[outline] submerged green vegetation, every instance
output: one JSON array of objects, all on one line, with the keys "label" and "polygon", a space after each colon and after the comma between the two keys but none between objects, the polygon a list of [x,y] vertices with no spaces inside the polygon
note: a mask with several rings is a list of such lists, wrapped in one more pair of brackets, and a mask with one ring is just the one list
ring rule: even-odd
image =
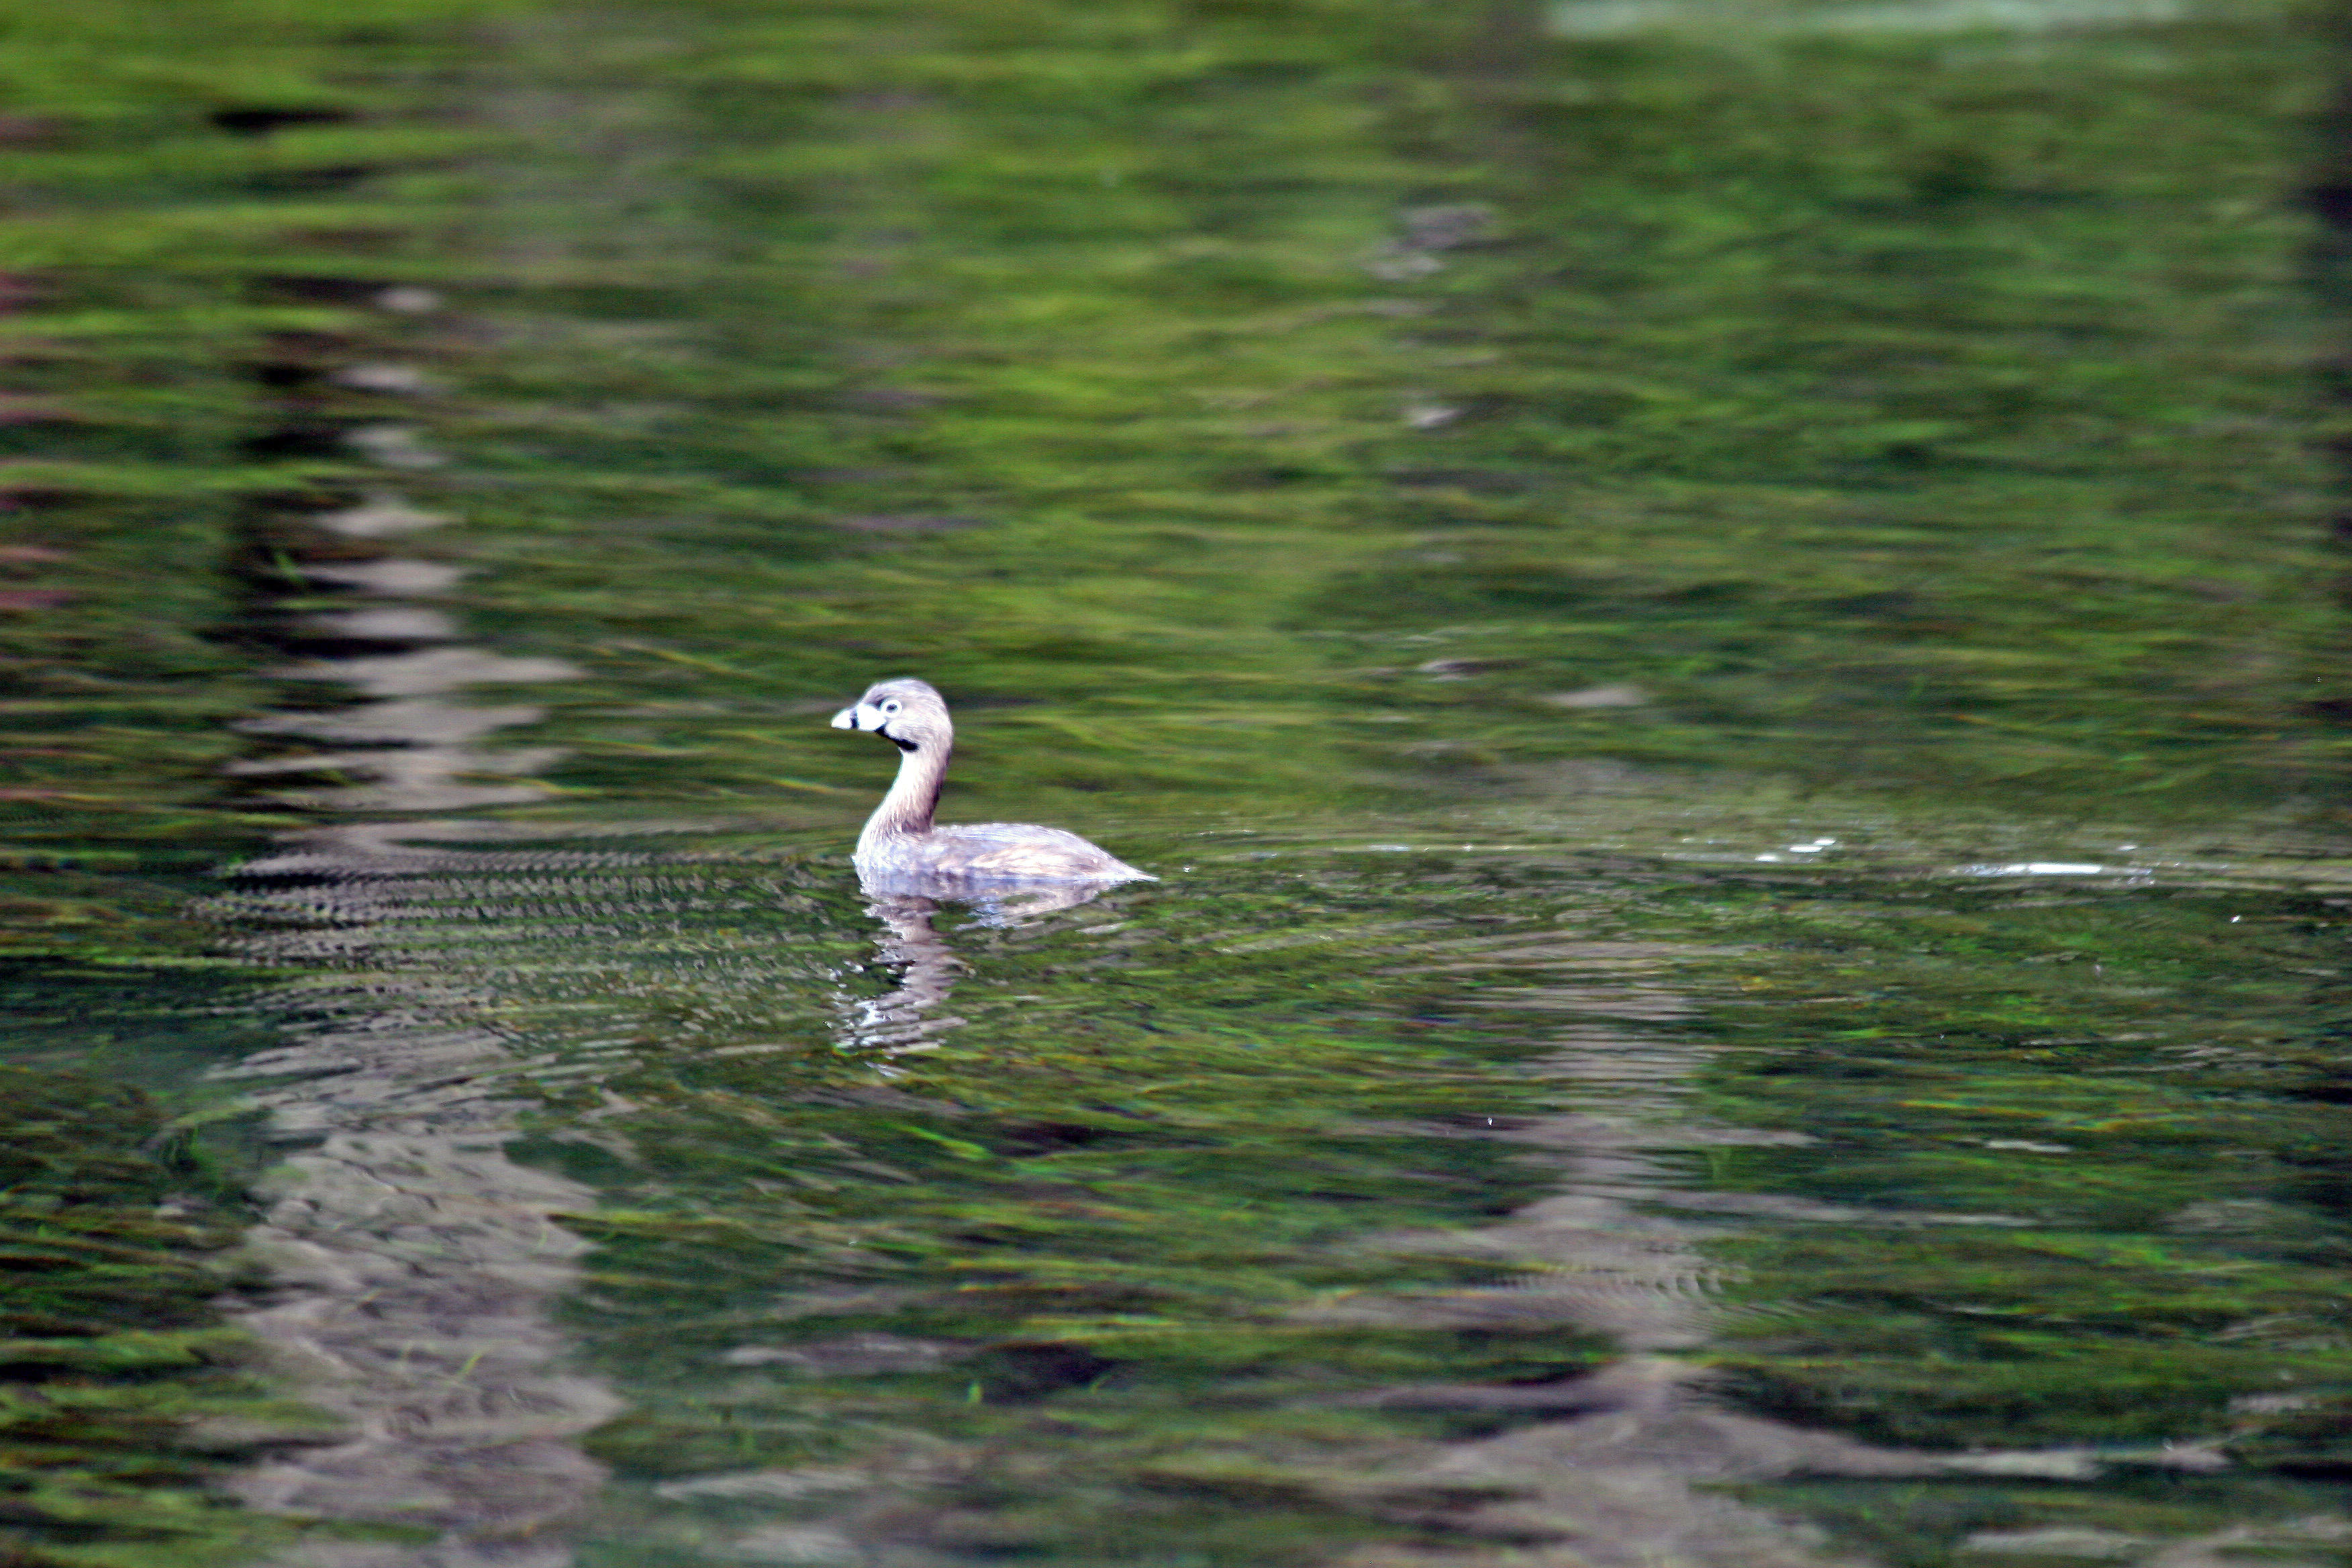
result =
[{"label": "submerged green vegetation", "polygon": [[[243,1226],[241,1186],[234,1145],[173,1122],[152,1096],[96,1073],[13,1065],[0,1074],[0,1495],[5,1495],[9,1561],[27,1567],[70,1563],[139,1568],[247,1561],[290,1534],[278,1521],[241,1514],[219,1494],[220,1482],[264,1445],[319,1432],[318,1418],[271,1389],[257,1371],[252,1345],[220,1325],[210,1303],[237,1273],[227,1260]],[[17,1055],[57,1028],[55,991],[42,997],[11,986]],[[154,1006],[154,998],[88,987],[77,1001],[112,1003],[117,1019]],[[167,1038],[140,1042],[168,1057],[177,1043]]]},{"label": "submerged green vegetation", "polygon": [[[525,1152],[603,1199],[572,1223],[597,1244],[566,1322],[630,1405],[589,1445],[615,1469],[589,1562],[1569,1563],[1574,1541],[1477,1444],[1560,1418],[1540,1392],[1605,1363],[1612,1342],[1573,1312],[1511,1307],[1599,1268],[1510,1248],[1512,1217],[1560,1191],[1685,1271],[1614,1306],[1663,1315],[1684,1293],[1693,1342],[1660,1338],[1738,1408],[1895,1449],[2095,1450],[2007,1478],[1757,1481],[1758,1503],[1889,1564],[2042,1563],[2032,1531],[2339,1562],[2348,1363],[2339,834],[2344,699],[2312,227],[2295,200],[2335,65],[2313,31],[2259,8],[2095,25],[1832,26],[1792,9],[1430,6],[1400,0],[518,0],[0,6],[0,952],[27,1002],[2,1127],[0,1551],[27,1565],[250,1555],[297,1529],[221,1503],[226,1468],[289,1438],[252,1352],[217,1326],[246,1150],[216,1091],[190,1086],[305,1007],[246,978],[242,927],[188,913],[202,872],[314,821],[229,763],[280,752],[234,721],[288,699],[286,619],[342,604],[318,568],[394,553],[304,513],[399,493],[459,521],[416,548],[472,572],[456,607],[501,653],[558,657],[533,737],[569,749],[541,800],[483,813],[501,833],[611,834],[636,868],[470,871],[386,898],[373,938],[320,963],[364,993],[429,974],[533,1062]],[[1066,824],[1168,878],[1026,925],[940,916],[955,981],[929,1018],[890,1014],[908,959],[873,950],[839,853],[887,758],[823,714],[872,678],[919,674],[963,721],[950,814]],[[2229,1468],[2185,1473],[2127,1456],[2203,1444]]]},{"label": "submerged green vegetation", "polygon": [[[2182,25],[2146,37],[1549,40],[1509,8],[1469,19],[1383,7],[1005,7],[762,12],[662,51],[677,142],[608,129],[642,159],[617,184],[592,142],[571,235],[521,219],[553,286],[510,307],[562,309],[572,353],[504,355],[476,392],[574,412],[533,429],[495,405],[456,426],[531,485],[547,543],[494,541],[497,592],[520,627],[611,628],[605,666],[634,692],[659,676],[733,710],[916,667],[963,694],[1053,704],[1003,716],[987,779],[1324,800],[1335,784],[1447,780],[1456,789],[1590,758],[1794,772],[1818,784],[2003,788],[2040,808],[2063,790],[2272,803],[2280,777],[2332,777],[2336,742],[2308,709],[2334,610],[2315,590],[2322,464],[2310,447],[2312,309],[2298,290],[2297,118],[2315,106],[2316,51],[2274,21]],[[569,730],[628,796],[844,780],[822,733],[722,733],[692,710],[639,741],[695,761],[635,767],[601,727]],[[627,54],[582,86],[616,91],[650,69]],[[608,551],[677,585],[622,590]],[[1630,682],[1647,701],[1569,700]],[[617,518],[583,551],[580,512]]]}]

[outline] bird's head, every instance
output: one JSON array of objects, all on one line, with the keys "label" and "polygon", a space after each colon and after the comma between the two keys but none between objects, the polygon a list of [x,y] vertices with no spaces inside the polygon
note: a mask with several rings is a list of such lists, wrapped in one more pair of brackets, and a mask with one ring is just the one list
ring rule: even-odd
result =
[{"label": "bird's head", "polygon": [[910,752],[947,744],[952,740],[953,731],[945,701],[935,689],[920,679],[904,679],[877,683],[854,705],[838,711],[830,722],[833,728],[878,732],[904,752]]}]

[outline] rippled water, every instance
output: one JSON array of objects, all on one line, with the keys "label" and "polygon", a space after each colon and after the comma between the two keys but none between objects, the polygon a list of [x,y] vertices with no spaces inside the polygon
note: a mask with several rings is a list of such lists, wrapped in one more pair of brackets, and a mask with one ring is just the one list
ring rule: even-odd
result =
[{"label": "rippled water", "polygon": [[[51,1096],[151,1089],[89,1119],[87,1176],[43,1108],[0,1223],[16,1268],[81,1282],[12,1314],[11,1531],[32,1563],[266,1560],[356,1568],[795,1563],[1320,1563],[1368,1568],[2323,1563],[2352,1558],[2341,936],[2352,892],[2318,394],[2331,240],[2290,205],[2330,73],[2317,44],[2271,15],[2114,7],[1501,7],[1479,19],[1369,6],[380,6],[343,29],[220,2],[186,33],[124,42],[113,109],[0,140],[55,217],[7,228],[37,300],[4,323],[77,420],[27,422],[13,571],[82,573],[83,640],[55,640],[43,585],[15,590],[25,808],[8,906],[20,1071]],[[824,719],[872,679],[911,672],[957,704],[961,752],[945,816],[1066,825],[1161,878],[1084,897],[868,895],[845,852],[894,756]],[[118,1300],[78,1273],[100,1246],[177,1284]]]},{"label": "rippled water", "polygon": [[[279,1179],[266,1246],[314,1248],[255,1327],[278,1342],[359,1309],[344,1353],[392,1362],[349,1401],[398,1405],[383,1450],[307,1449],[263,1474],[254,1497],[381,1516],[436,1462],[478,1484],[438,1506],[473,1531],[583,1500],[577,1462],[518,1435],[581,1432],[619,1475],[589,1508],[588,1561],[951,1559],[1008,1552],[1085,1561],[1537,1550],[1597,1563],[1861,1561],[1786,1521],[1791,1507],[1904,1555],[2048,1521],[2169,1550],[2332,1542],[2329,1488],[2249,1472],[2239,1455],[2309,1451],[2314,1392],[2339,1374],[2329,1196],[2332,1051],[2297,966],[2328,959],[2331,866],[2255,884],[2151,856],[2098,876],[1906,863],[1838,843],[1784,870],[1719,845],[1643,856],[1515,837],[1415,846],[1218,827],[1134,835],[1171,880],[1029,917],[860,900],[830,842],[743,832],[560,844],[447,822],[415,836],[330,837],[251,868],[238,922],[283,927],[268,946],[357,973],[286,994],[301,1039],[245,1070],[308,1075],[265,1096],[283,1128],[329,1138]],[[551,1343],[515,1320],[553,1310],[604,1388],[551,1373]],[[1813,1491],[1754,1497],[1712,1485],[1798,1481]],[[315,1250],[374,1269],[356,1289]]]}]

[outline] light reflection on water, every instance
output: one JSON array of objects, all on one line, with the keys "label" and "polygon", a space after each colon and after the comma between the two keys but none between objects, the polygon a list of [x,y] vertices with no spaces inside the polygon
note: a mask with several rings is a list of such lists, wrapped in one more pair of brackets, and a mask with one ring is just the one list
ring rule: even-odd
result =
[{"label": "light reflection on water", "polygon": [[2185,0],[1907,0],[1900,5],[1840,4],[1797,6],[1683,0],[1559,0],[1544,13],[1550,31],[1566,37],[1603,37],[1675,28],[1733,26],[1759,33],[1891,35],[2056,32],[2069,29],[2141,26],[2178,22],[2193,14]]}]

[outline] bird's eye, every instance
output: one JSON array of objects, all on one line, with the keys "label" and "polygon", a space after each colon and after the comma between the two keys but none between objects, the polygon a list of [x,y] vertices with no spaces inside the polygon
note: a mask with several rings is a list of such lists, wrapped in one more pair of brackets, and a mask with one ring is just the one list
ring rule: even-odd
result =
[{"label": "bird's eye", "polygon": [[882,712],[894,714],[899,711],[902,704],[897,700],[890,700],[881,705]]}]

